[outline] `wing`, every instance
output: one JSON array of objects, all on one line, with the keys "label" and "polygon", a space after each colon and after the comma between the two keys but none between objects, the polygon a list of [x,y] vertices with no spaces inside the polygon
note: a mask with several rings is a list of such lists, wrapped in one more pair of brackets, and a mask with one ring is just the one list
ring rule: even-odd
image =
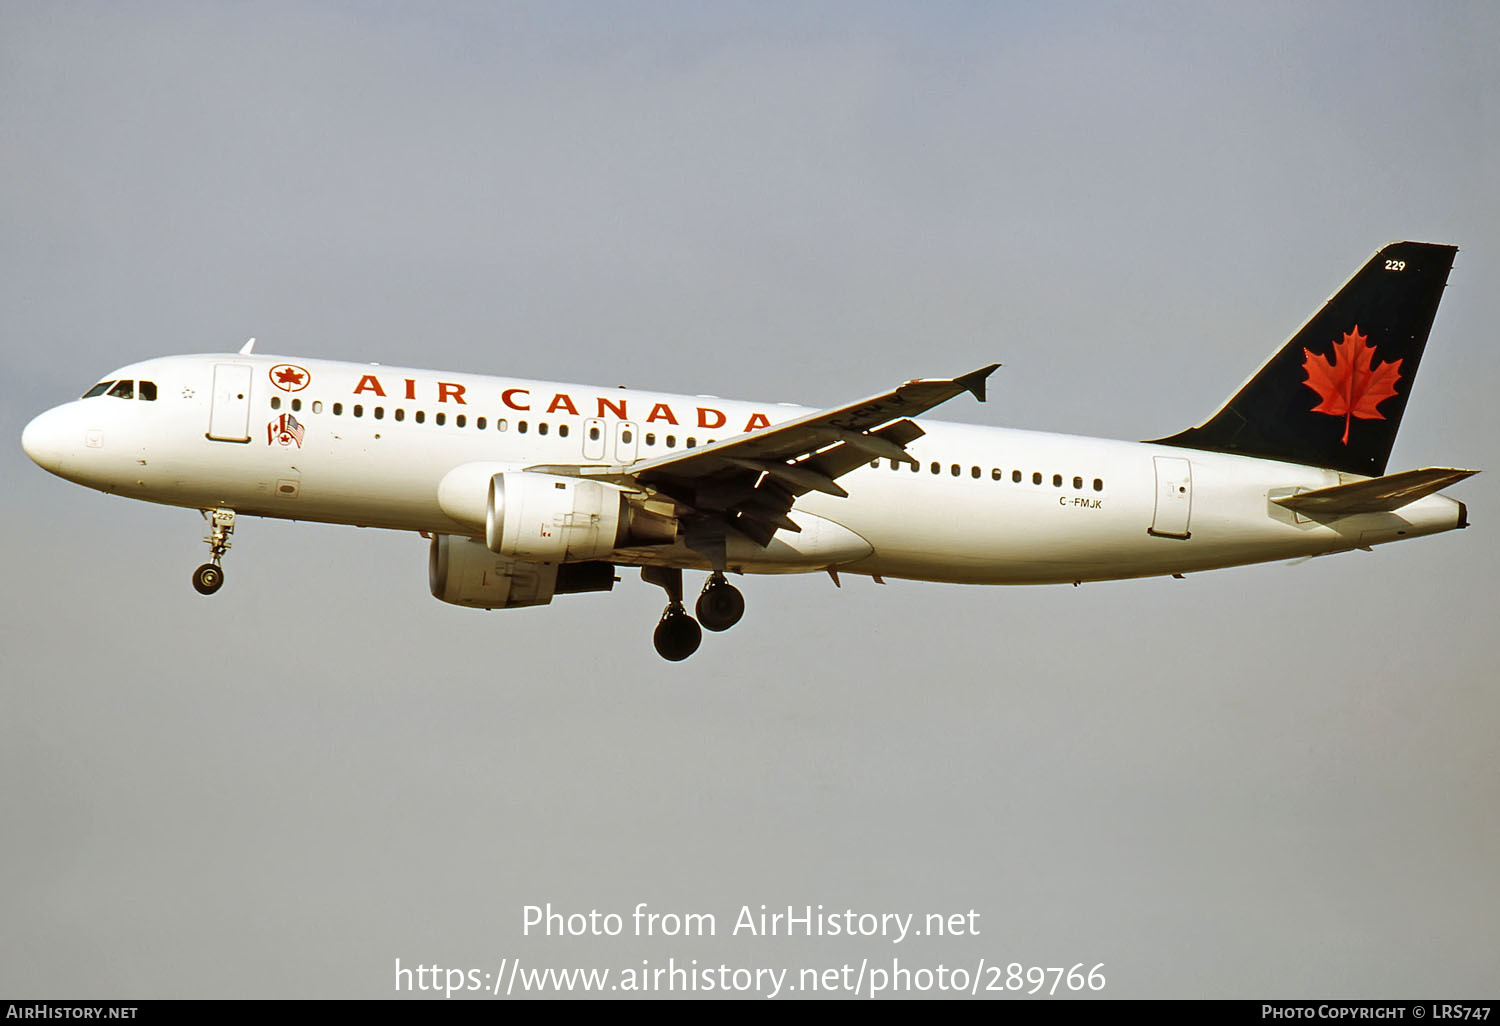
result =
[{"label": "wing", "polygon": [[848,495],[836,479],[876,457],[915,464],[904,447],[925,433],[911,418],[967,391],[984,402],[986,379],[1000,364],[993,364],[953,379],[919,379],[844,406],[823,410],[766,428],[624,467],[550,467],[533,469],[588,475],[642,488],[671,499],[677,507],[685,545],[709,558],[716,569],[723,569],[726,533],[734,530],[764,547],[778,530],[801,531],[787,515],[798,497],[814,490],[843,498]]}]

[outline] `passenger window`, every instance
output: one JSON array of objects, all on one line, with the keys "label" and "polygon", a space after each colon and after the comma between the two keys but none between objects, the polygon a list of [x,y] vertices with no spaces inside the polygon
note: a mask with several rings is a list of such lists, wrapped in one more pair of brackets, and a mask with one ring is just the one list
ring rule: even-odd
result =
[{"label": "passenger window", "polygon": [[460,414],[455,417],[455,425],[460,428],[466,427],[466,415]]},{"label": "passenger window", "polygon": [[951,467],[951,475],[955,477],[960,476],[961,471],[961,467],[957,464],[953,464]]},{"label": "passenger window", "polygon": [[335,402],[332,408],[332,413],[335,415],[341,415],[343,411],[343,407],[341,403]]},{"label": "passenger window", "polygon": [[1081,490],[1083,486],[1083,482],[1081,476],[1075,476],[1073,479],[1073,488],[1076,490]]},{"label": "passenger window", "polygon": [[694,448],[697,444],[697,440],[693,437],[689,437],[686,442],[687,448]]},{"label": "passenger window", "polygon": [[394,419],[398,422],[404,421],[405,417],[405,413],[404,408],[398,408],[393,412]]},{"label": "passenger window", "polygon": [[1043,475],[1039,472],[1034,472],[1032,476],[1033,485],[1042,485]]},{"label": "passenger window", "polygon": [[666,436],[666,446],[673,449],[676,445],[676,437],[670,434]]},{"label": "passenger window", "polygon": [[293,398],[291,401],[291,409],[295,412],[299,412],[301,409],[301,400],[297,398]]},{"label": "passenger window", "polygon": [[323,405],[321,401],[314,401],[311,408],[314,414],[321,414],[323,409]]},{"label": "passenger window", "polygon": [[421,424],[425,422],[425,411],[419,410],[414,413],[414,419],[416,423]]},{"label": "passenger window", "polygon": [[375,407],[373,412],[375,419],[383,419],[384,415],[384,411],[383,407],[378,406]]},{"label": "passenger window", "polygon": [[656,437],[654,432],[648,432],[645,436],[644,441],[647,446],[654,446],[656,443]]},{"label": "passenger window", "polygon": [[1103,490],[1103,483],[1102,479],[1096,478],[1093,482],[1093,488],[1096,492]]},{"label": "passenger window", "polygon": [[481,431],[485,429],[487,425],[487,421],[485,417],[480,417],[476,419],[476,429]]},{"label": "passenger window", "polygon": [[1062,475],[1058,474],[1054,474],[1052,480],[1054,487],[1062,487],[1063,481]]},{"label": "passenger window", "polygon": [[498,431],[506,431],[508,427],[508,421],[504,417],[496,420],[496,427]]},{"label": "passenger window", "polygon": [[935,475],[939,474],[941,470],[940,464],[935,461],[930,464],[931,473]]},{"label": "passenger window", "polygon": [[589,429],[589,439],[592,441],[598,441],[600,437],[600,429],[596,426],[591,426]]},{"label": "passenger window", "polygon": [[446,421],[446,414],[443,412],[439,412],[435,414],[434,421],[436,425],[443,426]]},{"label": "passenger window", "polygon": [[363,413],[363,408],[361,404],[355,404],[352,409],[352,414],[356,417],[362,417]]},{"label": "passenger window", "polygon": [[971,466],[971,478],[977,479],[981,477],[981,469],[977,466]]},{"label": "passenger window", "polygon": [[879,463],[878,459],[871,461],[870,466],[873,470],[879,467]]},{"label": "passenger window", "polygon": [[992,481],[1001,481],[1003,478],[1003,474],[1002,470],[998,468],[994,468],[991,472]]},{"label": "passenger window", "polygon": [[88,390],[81,398],[90,398],[99,396],[105,393],[113,383],[113,381],[105,381],[97,384]]},{"label": "passenger window", "polygon": [[526,433],[528,428],[528,423],[523,420],[518,422],[517,429],[519,433]]},{"label": "passenger window", "polygon": [[155,401],[157,398],[157,385],[152,381],[143,381],[138,382],[138,398],[147,401]]},{"label": "passenger window", "polygon": [[107,394],[112,397],[116,397],[126,399],[130,399],[134,398],[133,380],[120,380]]},{"label": "passenger window", "polygon": [[[538,429],[538,433],[542,435],[547,435],[549,428],[549,424],[546,422],[539,422]],[[629,436],[627,432],[625,441],[629,441]]]},{"label": "passenger window", "polygon": [[910,465],[911,469],[913,473],[920,473],[920,463],[914,460]]},{"label": "passenger window", "polygon": [[281,406],[281,400],[279,396],[271,396],[270,405],[273,410],[279,410]]},{"label": "passenger window", "polygon": [[566,423],[559,426],[558,433],[560,437],[567,437],[569,434],[569,427]]},{"label": "passenger window", "polygon": [[1018,468],[1012,472],[1012,479],[1013,483],[1020,483],[1023,477],[1022,473]]}]

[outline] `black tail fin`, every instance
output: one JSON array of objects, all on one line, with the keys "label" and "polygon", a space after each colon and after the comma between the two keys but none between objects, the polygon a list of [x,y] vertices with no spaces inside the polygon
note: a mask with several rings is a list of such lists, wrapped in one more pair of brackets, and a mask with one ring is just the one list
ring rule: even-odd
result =
[{"label": "black tail fin", "polygon": [[1457,247],[1400,241],[1383,247],[1265,363],[1213,417],[1202,425],[1156,441],[1161,444],[1246,455],[1374,476],[1383,475]]}]

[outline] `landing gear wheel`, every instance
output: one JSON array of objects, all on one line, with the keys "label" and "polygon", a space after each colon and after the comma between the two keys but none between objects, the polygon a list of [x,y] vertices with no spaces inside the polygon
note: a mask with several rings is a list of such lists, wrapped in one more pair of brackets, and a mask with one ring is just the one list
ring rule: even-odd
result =
[{"label": "landing gear wheel", "polygon": [[745,612],[745,603],[742,593],[735,587],[727,583],[721,574],[713,574],[696,602],[696,614],[704,629],[716,632],[725,631],[739,622]]},{"label": "landing gear wheel", "polygon": [[212,563],[200,565],[193,573],[193,586],[200,594],[211,595],[218,591],[224,582],[224,573],[221,567]]},{"label": "landing gear wheel", "polygon": [[671,603],[654,631],[653,639],[656,650],[663,658],[674,662],[684,660],[693,654],[701,644],[702,632],[698,622],[688,615],[680,603]]}]

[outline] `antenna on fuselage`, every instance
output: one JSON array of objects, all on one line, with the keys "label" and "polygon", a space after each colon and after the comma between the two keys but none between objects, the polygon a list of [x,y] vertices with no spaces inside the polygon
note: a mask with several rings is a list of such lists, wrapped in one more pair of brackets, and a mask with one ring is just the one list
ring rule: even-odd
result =
[{"label": "antenna on fuselage", "polygon": [[256,340],[253,336],[240,348],[239,353],[242,355],[247,355],[252,354],[254,345]]}]

